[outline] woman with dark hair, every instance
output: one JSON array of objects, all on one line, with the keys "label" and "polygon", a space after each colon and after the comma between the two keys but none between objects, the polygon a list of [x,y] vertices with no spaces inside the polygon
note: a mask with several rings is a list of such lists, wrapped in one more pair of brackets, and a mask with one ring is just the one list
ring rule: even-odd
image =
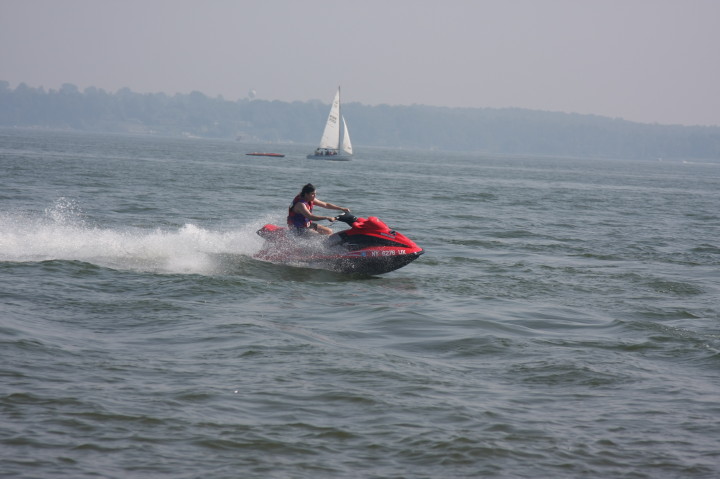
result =
[{"label": "woman with dark hair", "polygon": [[350,212],[349,208],[342,207],[326,202],[320,200],[316,198],[316,189],[311,183],[304,185],[300,193],[293,200],[289,208],[287,223],[290,230],[298,234],[317,233],[325,235],[333,234],[330,228],[315,223],[316,221],[327,220],[331,222],[335,221],[335,217],[317,215],[313,214],[313,206],[318,206],[327,209],[337,210],[345,212]]}]

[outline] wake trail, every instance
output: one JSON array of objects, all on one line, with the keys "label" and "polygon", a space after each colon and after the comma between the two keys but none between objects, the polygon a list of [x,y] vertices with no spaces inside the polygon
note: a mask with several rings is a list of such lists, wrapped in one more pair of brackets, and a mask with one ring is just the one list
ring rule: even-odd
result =
[{"label": "wake trail", "polygon": [[106,228],[90,226],[85,223],[73,208],[60,201],[53,207],[45,210],[44,214],[10,213],[0,211],[0,262],[38,262],[52,260],[69,260],[80,261],[115,269],[165,273],[212,274],[217,271],[217,255],[251,256],[262,246],[262,240],[254,232],[263,224],[261,220],[226,231],[211,230],[191,223],[175,228],[170,227],[147,229],[132,227]]}]

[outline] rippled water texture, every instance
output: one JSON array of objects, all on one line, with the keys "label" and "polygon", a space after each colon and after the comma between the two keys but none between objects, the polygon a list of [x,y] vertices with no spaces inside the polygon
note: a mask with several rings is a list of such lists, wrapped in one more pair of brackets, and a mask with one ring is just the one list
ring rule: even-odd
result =
[{"label": "rippled water texture", "polygon": [[[0,476],[19,478],[232,478],[412,478],[541,477],[714,478],[720,474],[720,162],[704,162],[488,157],[480,154],[361,149],[352,162],[305,160],[310,147],[229,142],[2,130],[0,142]],[[426,255],[398,271],[370,278],[253,260],[262,243],[254,231],[267,222],[283,223],[286,205],[307,181],[318,186],[318,198],[351,208],[357,216],[377,216],[424,247]],[[286,158],[248,157],[244,153],[274,148]]]}]

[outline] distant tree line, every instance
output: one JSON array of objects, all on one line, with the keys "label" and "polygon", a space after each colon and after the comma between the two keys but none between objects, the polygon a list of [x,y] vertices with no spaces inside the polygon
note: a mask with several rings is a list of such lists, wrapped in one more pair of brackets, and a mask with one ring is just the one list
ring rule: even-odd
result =
[{"label": "distant tree line", "polygon": [[[645,124],[597,116],[520,109],[450,108],[423,106],[368,106],[357,103],[343,105],[356,150],[369,146],[485,152],[491,154],[519,154],[584,157],[720,159],[720,127]],[[30,127],[175,136],[180,135],[262,142],[288,142],[312,145],[318,141],[330,106],[317,101],[289,102],[242,99],[237,101],[209,97],[199,92],[169,96],[163,93],[141,94],[124,88],[114,93],[91,87],[81,91],[73,84],[65,84],[58,90],[29,87],[23,83],[12,89],[7,81],[0,81],[0,127]]]}]

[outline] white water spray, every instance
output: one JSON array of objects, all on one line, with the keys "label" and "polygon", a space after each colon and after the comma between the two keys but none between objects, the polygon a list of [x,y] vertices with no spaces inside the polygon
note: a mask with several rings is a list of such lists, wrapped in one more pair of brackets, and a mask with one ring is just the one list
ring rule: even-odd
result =
[{"label": "white water spray", "polygon": [[211,274],[217,270],[217,257],[221,255],[250,256],[260,248],[262,241],[255,233],[261,222],[246,225],[226,231],[214,231],[189,223],[176,229],[168,228],[143,229],[134,227],[108,228],[94,227],[87,224],[78,208],[71,202],[61,198],[53,207],[45,210],[44,215],[0,212],[0,261],[11,262],[35,262],[51,260],[76,260],[116,269],[165,273]]}]

